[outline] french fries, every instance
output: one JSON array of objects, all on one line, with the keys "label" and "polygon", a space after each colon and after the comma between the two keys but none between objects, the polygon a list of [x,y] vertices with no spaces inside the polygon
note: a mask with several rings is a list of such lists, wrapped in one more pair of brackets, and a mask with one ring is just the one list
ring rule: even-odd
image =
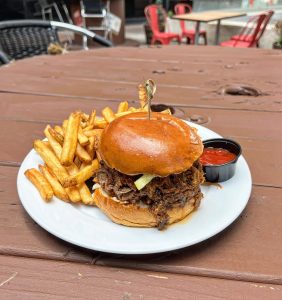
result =
[{"label": "french fries", "polygon": [[122,102],[119,104],[117,113],[120,114],[118,113],[123,113],[127,111],[128,110],[128,106],[129,106],[127,101],[123,101],[125,102]]},{"label": "french fries", "polygon": [[80,144],[80,145],[85,146],[88,144],[89,144],[89,140],[88,140],[87,136],[85,136],[82,130],[81,126],[79,126],[78,135],[78,140]]},{"label": "french fries", "polygon": [[92,129],[94,127],[96,115],[96,110],[93,110],[90,115],[88,122],[88,126],[90,126],[91,127],[92,125]]},{"label": "french fries", "polygon": [[47,202],[49,202],[52,198],[54,194],[51,186],[47,180],[37,169],[33,168],[25,171],[25,175],[33,184],[36,187],[40,194],[42,198],[43,199]]},{"label": "french fries", "polygon": [[60,158],[61,156],[62,151],[62,147],[60,143],[51,135],[49,130],[51,129],[50,125],[47,125],[44,131],[44,133],[47,138],[50,145],[57,157]]},{"label": "french fries", "polygon": [[101,129],[91,129],[93,130],[88,130],[84,132],[85,135],[89,137],[93,136],[96,137],[94,136],[99,136],[99,138],[102,134],[103,130]]},{"label": "french fries", "polygon": [[72,201],[70,202],[76,203],[80,201],[81,199],[80,194],[77,188],[75,187],[68,187],[70,188],[65,188],[66,191],[68,195],[70,200]]},{"label": "french fries", "polygon": [[66,191],[59,182],[55,175],[50,172],[46,166],[40,165],[39,164],[39,168],[41,172],[47,180],[51,186],[55,196],[61,199],[61,200],[68,201],[69,199],[69,197]]},{"label": "french fries", "polygon": [[95,136],[91,136],[90,138],[89,136],[89,145],[86,146],[86,150],[88,153],[92,161],[94,159],[95,153]]},{"label": "french fries", "polygon": [[81,185],[79,189],[81,199],[84,204],[89,205],[95,205],[95,203],[91,193],[89,189],[85,183]]},{"label": "french fries", "polygon": [[68,166],[73,162],[78,141],[78,135],[79,127],[81,119],[81,114],[80,112],[76,112],[71,114],[68,120],[65,132],[64,142],[61,157],[61,161],[62,165],[67,166]]},{"label": "french fries", "polygon": [[[61,146],[63,145],[64,141],[64,136],[63,136],[59,133],[53,129],[48,125],[45,130],[44,132],[48,140],[52,140],[55,139],[56,141],[57,142],[52,141],[53,145],[54,143],[54,148],[52,147],[54,151],[58,157],[61,157],[62,148]],[[80,144],[81,143],[77,143],[77,147],[76,148],[75,153],[80,160],[84,162],[90,163],[92,159],[91,160],[91,156],[88,153]],[[89,141],[88,137],[84,136],[87,138],[89,145]],[[45,131],[49,130],[46,133]]]},{"label": "french fries", "polygon": [[77,157],[83,162],[90,163],[91,163],[92,160],[91,157],[87,151],[78,143],[77,145],[76,152]]},{"label": "french fries", "polygon": [[64,141],[64,137],[63,134],[60,133],[54,129],[49,126],[48,129],[50,135],[57,140],[58,144],[59,142],[62,147]]},{"label": "french fries", "polygon": [[115,116],[111,108],[110,107],[106,107],[102,110],[102,114],[104,118],[108,123],[112,122],[115,118]]},{"label": "french fries", "polygon": [[99,164],[97,159],[94,159],[90,165],[86,165],[86,167],[82,169],[77,173],[65,179],[63,183],[62,182],[63,187],[69,187],[78,185],[83,183],[93,175],[94,171],[95,171],[99,168]]},{"label": "french fries", "polygon": [[103,120],[95,119],[94,126],[96,128],[100,129],[104,129],[108,124],[108,122],[106,120],[102,119]]},{"label": "french fries", "polygon": [[[78,186],[78,190],[80,195],[80,197],[83,203],[87,205],[91,205],[95,204],[92,196],[90,191],[85,183],[83,183]],[[75,176],[79,172],[79,168],[74,164],[70,167],[69,168],[69,174]],[[73,187],[68,187],[71,188]]]},{"label": "french fries", "polygon": [[61,183],[63,183],[69,176],[66,170],[61,164],[58,158],[55,154],[43,141],[39,140],[35,140],[34,143],[34,148],[36,151],[41,157],[45,163],[52,171]]},{"label": "french fries", "polygon": [[60,126],[56,125],[55,127],[54,125],[54,130],[62,136],[64,136],[64,129]]},{"label": "french fries", "polygon": [[87,122],[89,119],[89,115],[85,113],[81,113],[81,119],[83,122]]}]

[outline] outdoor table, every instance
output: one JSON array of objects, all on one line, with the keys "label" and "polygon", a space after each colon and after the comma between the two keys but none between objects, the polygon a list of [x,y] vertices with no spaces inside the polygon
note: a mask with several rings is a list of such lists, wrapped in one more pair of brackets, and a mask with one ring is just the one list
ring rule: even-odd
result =
[{"label": "outdoor table", "polygon": [[[282,99],[281,80],[282,52],[273,50],[206,47],[173,45],[165,47],[134,48],[122,47],[81,52],[74,52],[58,56],[39,56],[15,62],[0,68],[0,106],[1,110],[0,129],[1,146],[0,153],[0,299],[140,299],[209,299],[213,298],[236,299],[243,297],[247,299],[282,299],[282,224],[281,220],[282,164],[281,148],[282,144]],[[133,104],[138,104],[137,85],[150,77],[157,83],[157,93],[153,101],[173,106],[178,116],[198,123],[240,143],[252,174],[253,187],[249,203],[239,218],[225,230],[208,240],[187,248],[166,253],[130,256],[109,254],[83,249],[56,238],[37,225],[24,210],[18,197],[16,179],[21,162],[30,150],[34,139],[43,137],[43,130],[46,125],[59,123],[75,110],[90,111],[94,106],[101,114],[101,109],[106,106],[116,109],[119,102],[126,100]],[[259,97],[224,95],[217,91],[229,84],[248,84],[260,89],[262,93]]]},{"label": "outdoor table", "polygon": [[215,45],[219,45],[220,27],[221,20],[226,19],[244,16],[247,14],[243,12],[239,12],[225,11],[219,10],[221,11],[208,11],[193,13],[179,15],[175,15],[171,18],[175,19],[187,21],[191,21],[196,22],[195,35],[195,42],[196,46],[198,44],[200,28],[200,23],[203,22],[208,23],[213,21],[217,21],[215,37]]}]

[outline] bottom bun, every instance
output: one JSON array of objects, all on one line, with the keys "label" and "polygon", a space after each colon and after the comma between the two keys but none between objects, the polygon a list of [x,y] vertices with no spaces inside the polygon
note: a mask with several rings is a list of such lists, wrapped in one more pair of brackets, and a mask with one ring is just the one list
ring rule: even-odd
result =
[{"label": "bottom bun", "polygon": [[[127,226],[132,227],[157,227],[158,224],[153,214],[149,211],[148,207],[129,204],[123,204],[107,195],[100,188],[95,190],[94,196],[94,200],[96,204],[113,222]],[[195,209],[195,199],[193,198],[186,203],[184,207],[179,207],[173,208],[167,211],[169,218],[168,224],[170,224],[181,221],[183,219]]]}]

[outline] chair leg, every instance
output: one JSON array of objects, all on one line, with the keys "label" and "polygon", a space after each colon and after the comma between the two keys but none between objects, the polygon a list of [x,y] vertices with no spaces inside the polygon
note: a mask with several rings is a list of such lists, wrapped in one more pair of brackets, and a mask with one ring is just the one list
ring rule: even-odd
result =
[{"label": "chair leg", "polygon": [[207,36],[205,32],[203,36],[205,45],[207,45]]},{"label": "chair leg", "polygon": [[[88,39],[86,35],[83,35],[83,48],[84,50],[88,50],[87,39],[88,41]],[[83,27],[86,28],[86,21],[84,17],[82,17]]]},{"label": "chair leg", "polygon": [[162,39],[158,40],[160,41],[162,45],[169,45],[172,40],[173,39]]},{"label": "chair leg", "polygon": [[41,13],[43,20],[47,20],[46,19],[45,11],[42,7],[41,12]]}]

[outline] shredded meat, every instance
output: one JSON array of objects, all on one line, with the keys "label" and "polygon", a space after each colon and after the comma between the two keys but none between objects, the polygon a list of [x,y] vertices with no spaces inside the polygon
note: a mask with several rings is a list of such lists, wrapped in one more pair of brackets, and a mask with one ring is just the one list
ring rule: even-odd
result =
[{"label": "shredded meat", "polygon": [[180,174],[172,174],[166,177],[156,177],[142,189],[139,192],[133,182],[141,175],[131,176],[123,174],[114,169],[109,168],[104,162],[101,162],[101,168],[96,172],[97,181],[101,186],[103,190],[109,194],[109,196],[114,197],[125,204],[144,204],[148,205],[149,209],[155,217],[157,221],[159,229],[163,229],[167,224],[169,219],[167,212],[168,209],[175,207],[183,207],[188,201],[192,201],[196,208],[199,206],[202,195],[200,189],[200,184],[204,181],[202,167],[198,160],[196,161],[191,168]]}]

